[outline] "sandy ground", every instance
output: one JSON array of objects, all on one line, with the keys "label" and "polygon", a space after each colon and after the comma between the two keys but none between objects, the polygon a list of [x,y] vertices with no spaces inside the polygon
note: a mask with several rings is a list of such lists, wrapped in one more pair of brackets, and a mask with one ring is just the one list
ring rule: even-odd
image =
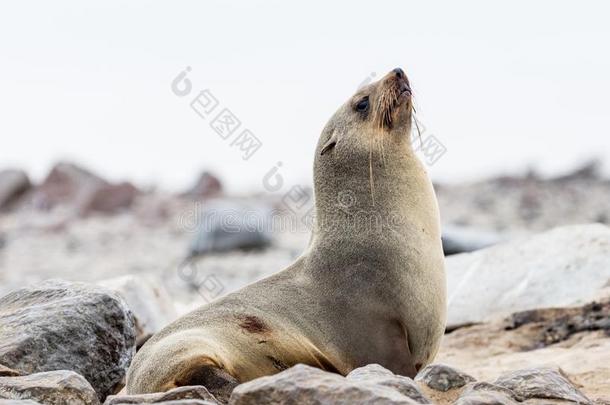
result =
[{"label": "sandy ground", "polygon": [[506,330],[507,324],[503,319],[492,322],[459,329],[445,336],[439,353],[435,361],[450,365],[470,374],[478,380],[491,382],[503,372],[532,367],[559,367],[591,400],[603,400],[610,401],[610,336],[607,331],[586,331],[574,334],[565,340],[549,345],[540,342],[540,337],[550,326],[550,322],[535,322],[510,330]]}]

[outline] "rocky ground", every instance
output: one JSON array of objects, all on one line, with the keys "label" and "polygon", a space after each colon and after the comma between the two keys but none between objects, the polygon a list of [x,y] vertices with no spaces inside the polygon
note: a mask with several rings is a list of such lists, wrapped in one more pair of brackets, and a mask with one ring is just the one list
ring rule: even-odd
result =
[{"label": "rocky ground", "polygon": [[[182,389],[161,395],[133,398],[107,396],[118,393],[124,373],[134,351],[146,338],[182,313],[275,272],[291,262],[308,243],[308,222],[279,195],[232,197],[223,194],[221,181],[205,172],[191,189],[179,195],[139,189],[127,183],[113,184],[75,165],[59,164],[41,184],[34,184],[20,171],[0,171],[0,377],[0,403],[84,404],[155,403],[207,404],[221,401],[201,387]],[[446,404],[521,403],[610,403],[610,227],[610,182],[597,174],[597,166],[591,164],[560,177],[545,180],[533,173],[520,177],[505,177],[458,185],[436,185],[444,228],[444,242],[447,253],[475,251],[447,257],[449,308],[448,330],[434,366],[422,371],[414,381],[373,365],[357,370],[345,378],[301,366],[239,386],[228,401],[233,404],[285,403],[312,404],[335,403],[435,403]],[[242,232],[222,232],[227,222],[209,212],[221,212],[217,207],[230,207],[230,220],[264,225]]]}]

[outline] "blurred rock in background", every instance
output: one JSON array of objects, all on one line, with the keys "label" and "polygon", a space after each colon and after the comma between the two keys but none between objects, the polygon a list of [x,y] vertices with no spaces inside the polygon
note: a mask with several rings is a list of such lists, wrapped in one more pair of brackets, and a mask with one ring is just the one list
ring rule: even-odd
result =
[{"label": "blurred rock in background", "polygon": [[132,184],[125,182],[117,184],[112,184],[91,172],[72,163],[61,162],[55,165],[41,184],[36,186],[32,194],[30,202],[36,209],[50,210],[59,205],[69,206],[77,214],[83,216],[95,213],[113,214],[130,207],[139,192]]},{"label": "blurred rock in background", "polygon": [[250,202],[231,200],[215,200],[201,206],[195,213],[194,224],[195,236],[190,246],[187,258],[192,258],[212,253],[227,252],[235,250],[248,250],[263,249],[271,246],[272,222],[272,208],[261,202]]},{"label": "blurred rock in background", "polygon": [[216,197],[222,194],[223,189],[221,181],[214,175],[210,172],[204,171],[200,176],[192,188],[183,194],[185,196],[197,200],[213,197]]},{"label": "blurred rock in background", "polygon": [[8,169],[0,171],[0,212],[4,210],[8,210],[26,191],[30,189],[31,185],[29,178],[25,172],[21,170]]},{"label": "blurred rock in background", "polygon": [[610,180],[603,178],[598,174],[600,164],[593,161],[585,164],[562,176],[546,179],[532,172],[523,176],[501,176],[470,183],[445,185],[437,184],[436,189],[443,224],[474,228],[480,230],[501,233],[507,236],[521,235],[536,231],[543,231],[561,225],[589,223],[610,223]]}]

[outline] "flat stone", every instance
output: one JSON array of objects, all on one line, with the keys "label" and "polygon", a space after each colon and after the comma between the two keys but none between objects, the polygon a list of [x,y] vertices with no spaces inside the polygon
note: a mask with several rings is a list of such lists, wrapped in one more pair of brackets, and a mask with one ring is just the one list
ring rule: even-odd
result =
[{"label": "flat stone", "polygon": [[582,404],[591,404],[591,401],[581,392],[557,369],[543,368],[532,368],[528,369],[519,370],[503,374],[494,382],[494,384],[508,389],[512,391],[518,401],[523,401],[534,398],[545,399],[556,399],[576,402]]},{"label": "flat stone", "polygon": [[[217,405],[217,403],[203,400],[199,399],[184,399],[180,400],[175,400],[159,402],[155,402],[156,404],[165,405]],[[133,403],[131,403],[119,403],[115,405],[129,405]]]},{"label": "flat stone", "polygon": [[60,370],[56,371],[37,373],[25,376],[13,377],[0,377],[0,398],[12,400],[33,400],[48,405],[98,405],[99,401],[96,393],[86,379],[73,371]]},{"label": "flat stone", "polygon": [[515,399],[514,393],[509,389],[496,385],[485,382],[474,383],[468,384],[454,405],[517,405],[518,403]]},{"label": "flat stone", "polygon": [[[178,403],[178,401],[187,400],[194,404],[199,403],[212,404],[216,405],[220,403],[204,386],[183,386],[165,392],[134,395],[121,395],[109,396],[104,403],[104,405],[135,404],[154,404]],[[197,400],[201,402],[191,402]]]}]

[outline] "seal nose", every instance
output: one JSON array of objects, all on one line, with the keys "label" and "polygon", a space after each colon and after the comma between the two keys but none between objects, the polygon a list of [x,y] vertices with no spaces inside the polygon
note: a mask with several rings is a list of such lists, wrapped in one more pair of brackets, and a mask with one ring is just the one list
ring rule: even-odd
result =
[{"label": "seal nose", "polygon": [[405,78],[406,75],[405,74],[403,70],[399,67],[394,69],[393,70],[393,71],[398,78],[401,79]]}]

